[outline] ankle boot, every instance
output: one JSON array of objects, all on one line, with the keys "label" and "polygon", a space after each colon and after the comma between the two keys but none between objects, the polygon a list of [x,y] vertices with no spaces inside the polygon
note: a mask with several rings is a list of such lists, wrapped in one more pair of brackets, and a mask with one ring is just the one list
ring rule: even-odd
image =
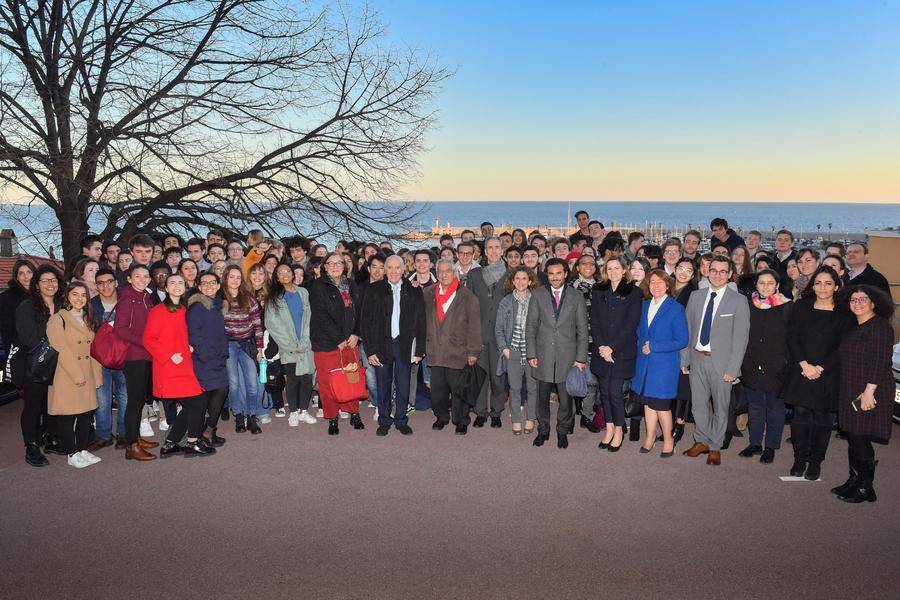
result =
[{"label": "ankle boot", "polygon": [[328,433],[330,435],[338,435],[339,433],[338,416],[329,420],[329,424]]},{"label": "ankle boot", "polygon": [[244,415],[240,414],[235,414],[235,433],[242,433],[247,431]]},{"label": "ankle boot", "polygon": [[143,449],[137,442],[127,447],[125,451],[125,458],[128,460],[149,461],[154,460],[158,457]]},{"label": "ankle boot", "polygon": [[809,460],[809,427],[804,423],[793,422],[791,426],[791,442],[794,453],[794,462],[789,474],[794,477],[803,477],[806,471],[807,464]]},{"label": "ankle boot", "polygon": [[26,448],[25,459],[28,464],[35,467],[48,466],[49,462],[42,452],[37,443],[33,442],[26,444]]},{"label": "ankle boot", "polygon": [[638,418],[632,418],[629,429],[629,440],[633,442],[640,440],[641,430],[641,420]]},{"label": "ankle boot", "polygon": [[353,428],[357,430],[361,430],[365,428],[364,424],[361,419],[360,415],[357,413],[353,413],[350,418],[350,423],[353,427]]},{"label": "ankle boot", "polygon": [[204,438],[206,438],[209,442],[212,447],[221,447],[226,441],[226,439],[217,435],[217,428],[213,428],[204,432]]},{"label": "ankle boot", "polygon": [[263,432],[259,424],[257,415],[250,415],[247,420],[247,429],[253,434],[259,434]]},{"label": "ankle boot", "polygon": [[55,454],[65,456],[68,454],[55,436],[46,433],[43,438],[44,443],[43,444],[44,452],[50,454]]},{"label": "ankle boot", "polygon": [[837,487],[831,488],[830,492],[840,497],[848,495],[858,484],[858,472],[854,463],[849,465],[849,476],[847,481],[843,484]]},{"label": "ankle boot", "polygon": [[857,482],[847,494],[838,497],[845,502],[852,503],[875,502],[877,499],[873,485],[875,468],[878,461],[866,461],[858,465],[858,478]]}]

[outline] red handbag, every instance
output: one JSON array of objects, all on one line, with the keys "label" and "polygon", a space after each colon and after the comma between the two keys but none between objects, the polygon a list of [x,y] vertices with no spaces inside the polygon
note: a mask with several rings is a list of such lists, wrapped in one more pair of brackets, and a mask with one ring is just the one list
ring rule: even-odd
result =
[{"label": "red handbag", "polygon": [[[358,348],[346,348],[340,350],[340,356],[341,366],[330,370],[330,383],[333,396],[338,403],[344,403],[367,398],[365,367],[361,366]],[[349,360],[345,360],[345,349],[349,354]]]},{"label": "red handbag", "polygon": [[[97,332],[91,344],[90,355],[104,367],[114,370],[121,370],[124,366],[126,355],[130,344],[115,334],[113,327],[109,322],[109,318],[105,318],[101,326]],[[108,314],[113,314],[115,310],[115,308]]]}]

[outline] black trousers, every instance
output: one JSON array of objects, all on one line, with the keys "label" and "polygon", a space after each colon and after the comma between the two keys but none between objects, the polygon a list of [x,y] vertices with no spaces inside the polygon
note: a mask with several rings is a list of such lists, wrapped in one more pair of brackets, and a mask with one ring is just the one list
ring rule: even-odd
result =
[{"label": "black trousers", "polygon": [[546,382],[538,380],[537,416],[538,420],[538,433],[542,435],[549,435],[551,424],[550,395],[554,385],[557,390],[559,405],[557,416],[557,433],[561,435],[567,435],[572,428],[574,420],[574,402],[565,387],[565,383],[558,383]]},{"label": "black trousers", "polygon": [[850,467],[858,470],[860,465],[874,462],[875,458],[875,453],[871,437],[867,435],[847,434],[848,442],[848,461]]},{"label": "black trousers", "polygon": [[795,405],[793,411],[793,415],[791,423],[791,440],[794,451],[795,462],[807,462],[815,464],[821,464],[825,457],[832,431],[832,418],[830,413],[823,411],[818,411]]},{"label": "black trousers", "polygon": [[285,384],[284,395],[287,400],[288,406],[291,412],[308,410],[313,390],[313,378],[311,373],[299,376],[295,374],[297,366],[293,363],[285,363],[283,366],[285,378]]},{"label": "black trousers", "polygon": [[48,397],[48,386],[29,382],[24,385],[23,405],[20,422],[24,443],[40,443],[42,434],[55,434],[54,418],[47,413]]},{"label": "black trousers", "polygon": [[125,423],[126,427],[126,443],[131,444],[137,443],[139,434],[142,411],[148,397],[151,367],[151,362],[142,360],[126,361],[122,370],[125,377],[128,400],[126,407]]},{"label": "black trousers", "polygon": [[218,389],[210,390],[204,392],[204,396],[206,400],[206,411],[208,415],[206,423],[206,427],[210,429],[216,429],[222,412],[229,389],[228,387]]},{"label": "black trousers", "polygon": [[205,425],[205,419],[207,407],[206,395],[202,394],[197,396],[179,399],[167,399],[182,404],[182,409],[177,415],[166,437],[168,442],[179,443],[185,436],[185,432],[189,438],[198,438],[202,435]]},{"label": "black trousers", "polygon": [[431,389],[432,409],[438,421],[445,424],[452,421],[456,425],[468,425],[470,421],[469,412],[470,406],[463,401],[464,369],[431,366]]},{"label": "black trousers", "polygon": [[624,379],[612,376],[607,373],[598,376],[599,387],[598,392],[603,407],[606,422],[620,427],[624,425],[625,421],[624,396],[623,391]]},{"label": "black trousers", "polygon": [[74,415],[56,415],[57,434],[66,453],[70,455],[85,450],[89,439],[90,429],[92,424],[91,411],[86,412]]}]

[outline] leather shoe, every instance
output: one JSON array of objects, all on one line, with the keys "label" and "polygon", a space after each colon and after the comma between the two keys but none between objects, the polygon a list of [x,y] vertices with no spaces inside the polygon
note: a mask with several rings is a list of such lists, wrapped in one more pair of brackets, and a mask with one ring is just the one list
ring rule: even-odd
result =
[{"label": "leather shoe", "polygon": [[403,435],[410,435],[414,434],[412,428],[408,425],[405,425],[397,427],[397,430]]},{"label": "leather shoe", "polygon": [[110,446],[114,443],[112,439],[106,439],[97,437],[93,439],[86,449],[90,452],[94,452],[103,448]]},{"label": "leather shoe", "polygon": [[443,430],[446,425],[447,424],[439,420],[437,420],[432,424],[432,429],[437,430]]},{"label": "leather shoe", "polygon": [[148,452],[144,449],[137,442],[128,446],[125,451],[125,457],[127,460],[150,461],[155,460],[157,456]]},{"label": "leather shoe", "polygon": [[772,464],[774,460],[775,450],[770,448],[765,448],[760,457],[760,462],[764,464]]},{"label": "leather shoe", "polygon": [[379,426],[376,431],[376,435],[379,436],[383,437],[388,435],[390,431],[390,427],[388,426]]},{"label": "leather shoe", "polygon": [[26,448],[25,459],[28,464],[34,467],[49,466],[49,462],[45,457],[37,443],[27,443]]},{"label": "leather shoe", "polygon": [[186,442],[182,450],[185,458],[189,458],[195,456],[208,456],[216,453],[215,448],[203,443],[199,439],[193,442]]},{"label": "leather shoe", "polygon": [[167,441],[160,450],[159,453],[160,458],[164,459],[174,455],[182,453],[182,448],[176,443]]},{"label": "leather shoe", "polygon": [[721,464],[721,458],[720,451],[709,451],[706,463],[709,465],[713,465],[717,466]]},{"label": "leather shoe", "polygon": [[597,433],[600,431],[593,424],[591,420],[589,420],[586,416],[582,415],[580,419],[580,426],[586,429],[592,433]]},{"label": "leather shoe", "polygon": [[728,449],[732,440],[734,436],[734,434],[730,433],[726,433],[723,442],[721,446],[721,449]]},{"label": "leather shoe", "polygon": [[750,457],[762,454],[763,450],[761,446],[757,445],[751,444],[739,453],[739,457]]},{"label": "leather shoe", "polygon": [[791,477],[803,477],[806,471],[806,461],[801,461],[795,460],[791,468],[790,473]]},{"label": "leather shoe", "polygon": [[476,428],[482,428],[485,424],[487,419],[483,416],[477,416],[475,420],[474,421],[473,426]]},{"label": "leather shoe", "polygon": [[336,417],[329,421],[328,435],[338,435],[339,431],[338,418]]},{"label": "leather shoe", "polygon": [[467,433],[468,426],[463,424],[462,424],[455,426],[455,434],[458,435],[463,436],[461,435],[466,435]]},{"label": "leather shoe", "polygon": [[124,449],[129,445],[124,436],[117,436],[115,444],[115,448],[116,450],[120,450]]},{"label": "leather shoe", "polygon": [[710,452],[709,448],[707,445],[697,442],[695,442],[693,446],[687,450],[683,452],[684,455],[690,457],[696,457],[702,454],[706,454]]},{"label": "leather shoe", "polygon": [[351,414],[350,421],[351,426],[356,430],[363,430],[365,427],[363,422],[358,412]]},{"label": "leather shoe", "polygon": [[159,443],[139,437],[138,443],[141,448],[146,450],[158,447]]},{"label": "leather shoe", "polygon": [[501,428],[502,426],[502,422],[500,417],[491,417],[491,421],[490,426],[492,428]]},{"label": "leather shoe", "polygon": [[821,472],[821,465],[817,463],[810,462],[807,467],[805,472],[802,476],[807,480],[812,481],[816,481],[820,478]]},{"label": "leather shoe", "polygon": [[68,454],[59,442],[59,441],[52,437],[48,436],[45,440],[43,448],[43,452],[49,454],[54,454],[58,455],[67,456]]},{"label": "leather shoe", "polygon": [[569,448],[568,447],[568,442],[567,435],[563,434],[558,434],[558,448],[563,449]]},{"label": "leather shoe", "polygon": [[533,442],[533,446],[538,447],[543,446],[545,442],[549,439],[549,435],[542,434],[538,434],[535,438]]}]

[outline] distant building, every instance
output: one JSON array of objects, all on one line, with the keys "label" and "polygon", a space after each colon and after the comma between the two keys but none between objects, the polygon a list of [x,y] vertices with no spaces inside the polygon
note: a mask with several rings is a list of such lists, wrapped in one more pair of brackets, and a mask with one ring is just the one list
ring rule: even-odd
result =
[{"label": "distant building", "polygon": [[4,229],[0,231],[0,290],[4,290],[8,287],[8,283],[13,275],[12,270],[17,260],[24,259],[31,261],[36,267],[42,264],[48,263],[52,264],[63,271],[64,266],[62,261],[50,258],[21,253],[18,241],[12,229]]}]

